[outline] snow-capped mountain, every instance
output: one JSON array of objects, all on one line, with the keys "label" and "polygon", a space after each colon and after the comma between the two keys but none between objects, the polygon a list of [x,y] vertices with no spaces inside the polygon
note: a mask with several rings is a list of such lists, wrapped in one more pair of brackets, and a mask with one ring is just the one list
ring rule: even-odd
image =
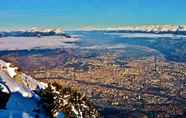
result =
[{"label": "snow-capped mountain", "polygon": [[[95,27],[86,27],[78,29],[73,29],[76,31],[80,31],[78,30],[85,31],[92,31],[96,30],[107,31],[119,31],[134,32],[138,32],[155,33],[177,33],[181,32],[186,34],[186,25],[128,25],[130,26],[124,25],[125,26],[120,25],[122,26],[105,27],[103,28]],[[0,37],[9,36],[49,36],[58,35],[67,36],[62,28],[42,28],[34,27],[30,29],[11,30],[1,30],[0,33]]]},{"label": "snow-capped mountain", "polygon": [[83,30],[90,31],[94,30],[109,31],[119,31],[132,32],[136,32],[151,33],[182,33],[186,34],[186,25],[133,25],[129,26],[120,26],[116,27],[100,28],[93,28],[95,27],[89,28],[84,28],[80,30]]},{"label": "snow-capped mountain", "polygon": [[67,38],[71,38],[69,35],[65,34],[63,29],[61,28],[56,28],[54,29],[50,28],[52,29],[44,28],[39,28],[36,27],[29,29],[13,30],[4,30],[0,31],[0,37],[7,37],[11,36],[18,37],[33,37],[38,36],[36,37],[47,36],[63,36]]}]

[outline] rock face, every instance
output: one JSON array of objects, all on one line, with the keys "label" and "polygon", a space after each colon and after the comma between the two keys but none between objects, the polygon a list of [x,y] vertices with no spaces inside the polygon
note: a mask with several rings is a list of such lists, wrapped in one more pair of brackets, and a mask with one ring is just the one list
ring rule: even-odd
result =
[{"label": "rock face", "polygon": [[4,109],[5,108],[8,101],[10,97],[11,93],[11,92],[8,87],[8,86],[5,85],[4,82],[3,83],[0,79],[0,109]]},{"label": "rock face", "polygon": [[99,118],[100,116],[100,115],[92,103],[87,100],[87,98],[76,91],[69,88],[64,88],[61,86],[55,83],[53,85],[49,84],[47,88],[41,93],[41,96],[43,100],[46,104],[46,109],[47,107],[49,112],[52,118],[53,117],[58,117],[58,115],[62,112],[63,112],[65,117],[70,118]]}]

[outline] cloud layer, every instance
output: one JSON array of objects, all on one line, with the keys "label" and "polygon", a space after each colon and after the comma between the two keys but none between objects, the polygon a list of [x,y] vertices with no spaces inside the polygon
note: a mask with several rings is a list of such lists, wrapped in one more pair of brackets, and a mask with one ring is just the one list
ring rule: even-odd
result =
[{"label": "cloud layer", "polygon": [[[39,37],[41,38],[35,37],[6,37],[0,38],[0,50],[22,50],[27,49],[42,48],[40,49],[47,48],[52,48],[69,47],[74,47],[75,45],[74,46],[73,42],[77,42],[78,40],[79,39],[71,38],[66,38],[59,36],[49,36],[45,37]],[[70,43],[65,43],[67,42],[72,42]]]}]

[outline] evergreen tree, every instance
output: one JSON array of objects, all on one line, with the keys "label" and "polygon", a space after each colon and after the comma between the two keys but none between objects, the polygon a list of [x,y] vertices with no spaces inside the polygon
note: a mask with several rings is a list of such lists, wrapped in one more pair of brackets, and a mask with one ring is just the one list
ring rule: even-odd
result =
[{"label": "evergreen tree", "polygon": [[40,95],[46,107],[48,112],[52,118],[55,118],[56,113],[63,112],[66,118],[76,118],[80,117],[80,115],[87,118],[99,118],[100,116],[98,112],[95,108],[93,104],[89,102],[85,95],[81,95],[77,90],[74,90],[69,87],[63,87],[60,85],[56,83],[52,83],[54,84],[49,84],[47,88],[46,89],[42,91]]}]

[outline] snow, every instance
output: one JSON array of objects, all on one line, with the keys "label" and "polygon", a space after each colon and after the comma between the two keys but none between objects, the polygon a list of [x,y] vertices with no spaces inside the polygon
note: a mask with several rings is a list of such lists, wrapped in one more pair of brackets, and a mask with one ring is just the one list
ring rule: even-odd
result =
[{"label": "snow", "polygon": [[15,67],[9,67],[12,65],[10,63],[6,63],[7,71],[11,78],[12,77],[13,78],[16,74],[16,70],[19,68]]},{"label": "snow", "polygon": [[29,89],[20,84],[16,83],[17,82],[13,79],[9,77],[11,76],[8,76],[6,72],[0,71],[0,77],[1,77],[3,82],[5,82],[7,86],[8,86],[12,93],[13,92],[19,92],[23,95],[21,96],[28,97],[32,97],[33,95],[32,91]]},{"label": "snow", "polygon": [[16,74],[17,67],[13,67],[9,66],[12,64],[8,63],[2,61],[1,60],[0,65],[2,65],[7,68],[3,70],[0,70],[0,76],[3,82],[5,82],[8,87],[9,85],[9,90],[10,88],[11,92],[19,92],[23,95],[21,96],[28,97],[32,97],[33,95],[32,89],[31,89],[28,87],[27,87],[20,83],[16,83],[16,82],[13,78]]},{"label": "snow", "polygon": [[42,82],[39,82],[31,77],[32,76],[29,76],[23,73],[22,76],[22,78],[25,83],[25,85],[28,85],[26,86],[32,90],[43,89],[47,87],[47,84]]},{"label": "snow", "polygon": [[[77,115],[75,116],[79,116],[79,113],[78,112],[73,105],[71,107],[73,112]],[[84,118],[81,116],[79,117],[77,118]]]},{"label": "snow", "polygon": [[34,112],[34,110],[36,110],[40,108],[39,103],[38,105],[38,100],[34,98],[27,98],[23,97],[20,93],[12,93],[12,94],[7,104],[6,109],[7,110],[0,110],[0,118],[36,118],[34,117],[38,114],[40,118],[46,118],[46,114],[45,116],[44,111],[41,110],[41,113]]},{"label": "snow", "polygon": [[62,112],[57,112],[56,114],[57,118],[65,118],[64,113]]},{"label": "snow", "polygon": [[24,31],[29,32],[41,32],[45,33],[50,32],[55,32],[56,34],[60,34],[64,33],[64,30],[61,28],[55,28],[57,29],[49,28],[41,28],[37,27],[33,27],[29,30],[30,29],[24,30],[21,31],[26,32]]},{"label": "snow", "polygon": [[[0,67],[7,67],[5,68],[0,68],[0,75],[1,81],[0,85],[3,87],[3,91],[8,92],[7,88],[1,83],[5,83],[7,85],[11,92],[11,96],[6,106],[6,109],[4,110],[0,110],[0,118],[35,118],[37,114],[41,118],[47,118],[44,112],[44,111],[39,103],[40,97],[32,91],[39,87],[39,89],[44,89],[47,85],[43,83],[39,82],[38,82],[31,77],[32,76],[27,76],[27,75],[23,73],[21,77],[21,78],[23,81],[23,83],[17,83],[13,78],[16,74],[17,67],[15,67],[9,66],[12,64],[0,60]],[[35,112],[39,109],[40,109],[40,113]]]},{"label": "snow", "polygon": [[78,30],[82,31],[92,31],[96,30],[107,31],[114,31],[118,30],[117,31],[121,30],[128,31],[136,31],[151,32],[157,33],[160,32],[165,32],[172,31],[170,32],[182,31],[186,32],[186,25],[136,25],[126,26],[128,25],[124,26],[111,27],[103,28],[92,27],[80,29]]},{"label": "snow", "polygon": [[9,76],[13,78],[16,74],[16,70],[19,68],[15,67],[11,67],[11,63],[3,62],[5,61],[0,60],[0,68],[1,66],[0,70],[3,68],[1,67],[5,67],[7,72],[8,72]]},{"label": "snow", "polygon": [[40,89],[44,89],[49,85],[47,84],[42,82],[38,82],[38,84],[40,88]]},{"label": "snow", "polygon": [[3,118],[35,118],[31,116],[30,117],[28,113],[16,111],[4,110],[2,111],[0,111],[0,117]]}]

